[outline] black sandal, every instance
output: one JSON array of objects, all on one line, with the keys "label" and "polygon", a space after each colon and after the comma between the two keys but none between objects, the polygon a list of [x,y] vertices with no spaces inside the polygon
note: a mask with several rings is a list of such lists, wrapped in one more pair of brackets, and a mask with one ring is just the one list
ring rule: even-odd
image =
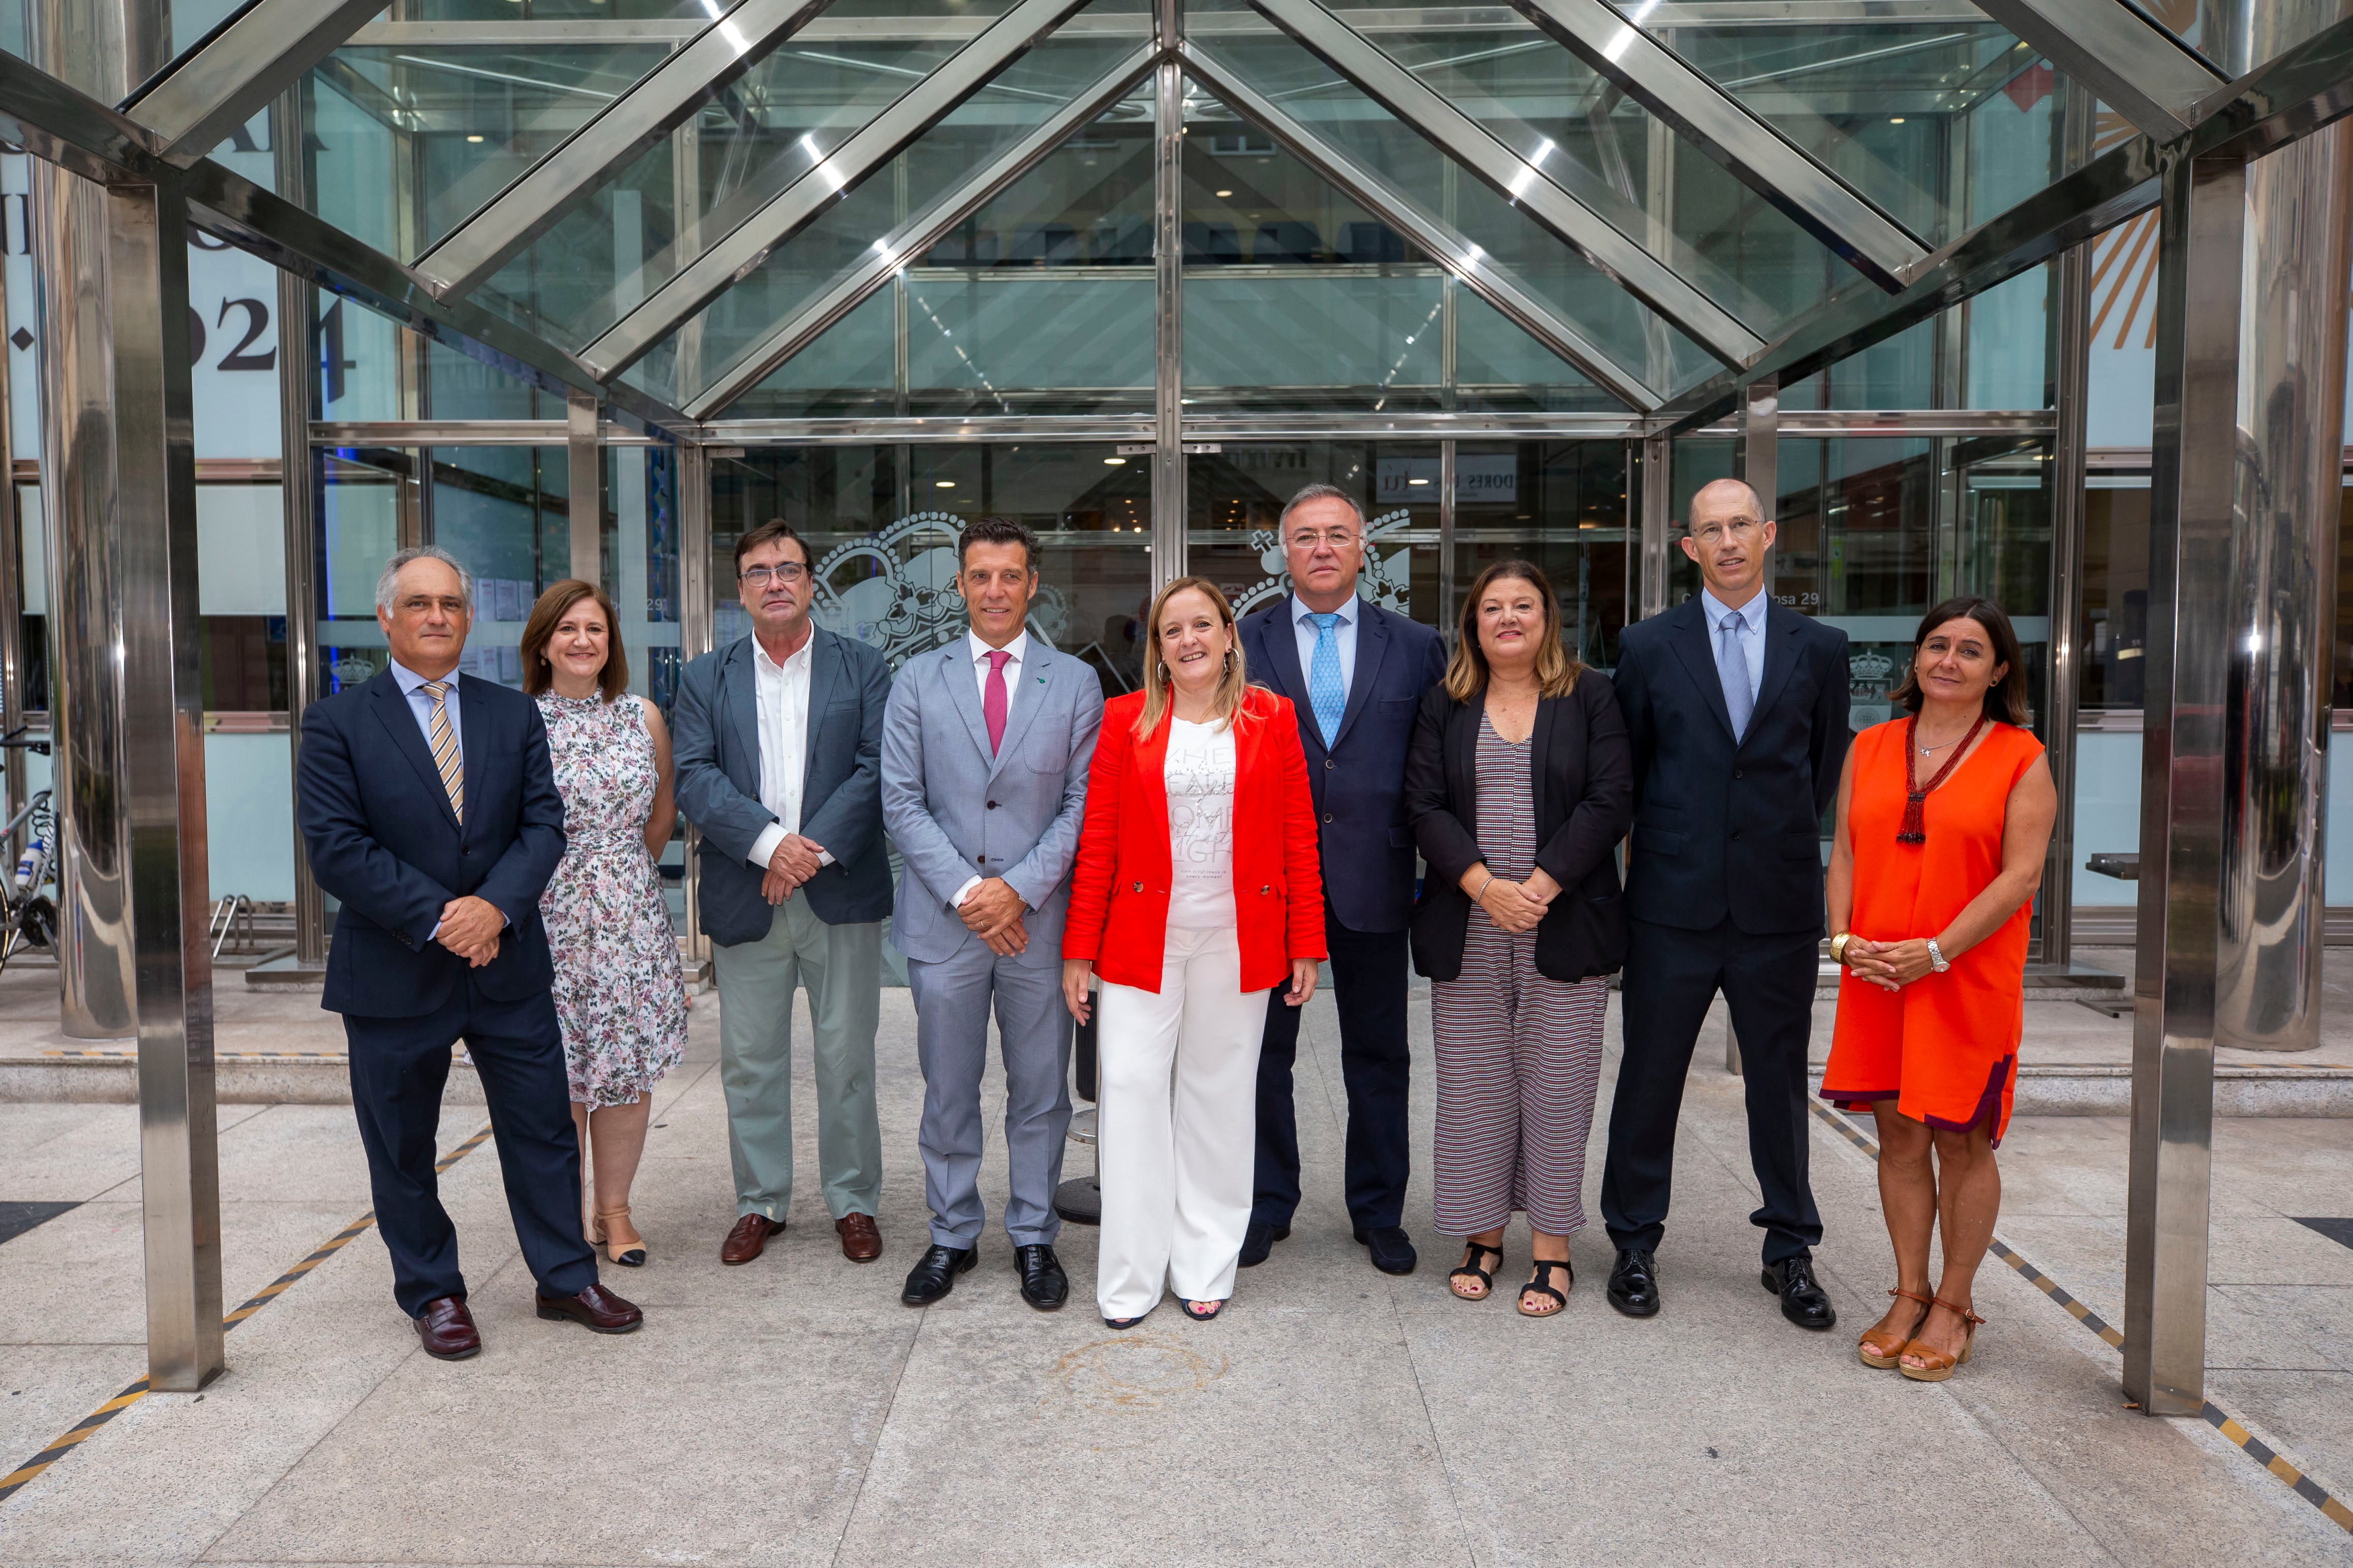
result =
[{"label": "black sandal", "polygon": [[[1220,1314],[1227,1301],[1223,1300],[1208,1302],[1179,1298],[1183,1315],[1190,1321],[1203,1322],[1212,1321]],[[1206,1312],[1195,1311],[1196,1307],[1208,1305],[1210,1310]]]},{"label": "black sandal", "polygon": [[1119,1319],[1106,1318],[1102,1319],[1106,1327],[1114,1331],[1124,1331],[1134,1328],[1144,1320],[1140,1317]]},{"label": "black sandal", "polygon": [[[1492,1300],[1493,1281],[1492,1272],[1473,1267],[1467,1262],[1451,1271],[1448,1277],[1451,1292],[1467,1302]],[[1496,1259],[1494,1269],[1501,1269],[1505,1258],[1501,1247],[1466,1242],[1466,1248],[1474,1258],[1480,1254],[1492,1254]],[[1459,1279],[1476,1279],[1482,1287],[1482,1293],[1476,1296],[1466,1295],[1453,1288],[1452,1281]]]},{"label": "black sandal", "polygon": [[[1566,1293],[1548,1285],[1549,1271],[1554,1268],[1568,1270],[1571,1289],[1574,1285],[1573,1268],[1567,1259],[1534,1259],[1535,1278],[1522,1287],[1517,1306],[1521,1314],[1534,1318],[1547,1318],[1560,1314],[1567,1303]],[[1550,1297],[1556,1305],[1550,1310],[1532,1311],[1526,1307],[1526,1298],[1532,1292]]]}]

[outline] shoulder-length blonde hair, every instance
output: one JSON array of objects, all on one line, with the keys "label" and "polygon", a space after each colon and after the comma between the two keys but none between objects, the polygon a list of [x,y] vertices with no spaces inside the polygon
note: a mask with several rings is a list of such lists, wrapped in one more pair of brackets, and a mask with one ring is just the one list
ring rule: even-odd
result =
[{"label": "shoulder-length blonde hair", "polygon": [[1248,683],[1244,658],[1230,604],[1217,584],[1201,576],[1184,576],[1164,585],[1154,597],[1145,627],[1148,651],[1145,662],[1145,701],[1133,731],[1135,740],[1145,740],[1156,729],[1171,701],[1171,679],[1161,650],[1160,624],[1166,605],[1176,594],[1196,590],[1208,598],[1222,622],[1230,638],[1225,668],[1214,693],[1215,710],[1221,724],[1230,725],[1242,707]]},{"label": "shoulder-length blonde hair", "polygon": [[1534,671],[1542,699],[1556,699],[1569,695],[1585,666],[1562,642],[1558,602],[1546,575],[1536,565],[1521,558],[1493,563],[1480,574],[1461,601],[1456,642],[1442,681],[1449,696],[1457,702],[1467,702],[1488,684],[1489,665],[1478,635],[1479,608],[1489,589],[1500,581],[1515,580],[1528,584],[1543,608],[1544,622]]},{"label": "shoulder-length blonde hair", "polygon": [[522,636],[519,647],[524,692],[536,696],[551,689],[553,670],[545,650],[563,618],[583,599],[593,599],[605,618],[607,630],[607,657],[599,675],[599,696],[607,704],[617,700],[628,689],[628,668],[620,636],[620,623],[613,603],[600,587],[580,579],[566,579],[551,585],[534,605]]}]

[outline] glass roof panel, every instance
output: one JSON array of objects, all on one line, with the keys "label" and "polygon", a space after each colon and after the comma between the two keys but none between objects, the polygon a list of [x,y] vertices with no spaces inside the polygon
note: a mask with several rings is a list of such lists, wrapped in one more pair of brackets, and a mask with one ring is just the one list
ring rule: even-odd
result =
[{"label": "glass roof panel", "polygon": [[1722,368],[1717,360],[1500,195],[1459,169],[1438,147],[1393,116],[1286,36],[1238,29],[1213,34],[1215,55],[1245,81],[1348,156],[1363,174],[1473,245],[1616,363],[1665,393],[1694,384]]},{"label": "glass roof panel", "polygon": [[[1790,8],[1776,0],[1736,0],[1705,8],[1672,5],[1635,7],[1635,23],[1930,244],[1938,246],[2063,174],[2057,126],[2058,79],[2028,46],[1962,0],[1895,10],[1901,19],[1790,21]],[[1999,122],[2005,151],[1992,163],[1971,158],[1978,125]],[[2016,194],[1990,203],[1982,188],[1990,181]]]},{"label": "glass roof panel", "polygon": [[[1003,412],[995,387],[1024,411],[1148,405],[1151,382],[1149,100],[1140,89],[1050,153],[906,270],[912,412]],[[1132,52],[1138,38],[1073,33],[1050,37],[944,120],[656,347],[632,372],[631,384],[683,405],[724,384],[769,352],[778,330],[868,259],[878,242],[938,203],[1069,105]],[[1101,284],[1141,237],[1142,252],[1125,262],[1142,286],[1141,321],[1040,359],[1062,331],[1041,325],[1041,314],[1131,313],[1116,289],[1072,296],[1064,285],[1080,274]],[[807,373],[787,363],[727,416],[782,416],[799,411]],[[803,353],[816,353],[853,321],[845,319]],[[897,405],[895,374],[881,384],[887,409]],[[1141,367],[1127,363],[1141,331]],[[855,317],[871,318],[871,300]]]}]

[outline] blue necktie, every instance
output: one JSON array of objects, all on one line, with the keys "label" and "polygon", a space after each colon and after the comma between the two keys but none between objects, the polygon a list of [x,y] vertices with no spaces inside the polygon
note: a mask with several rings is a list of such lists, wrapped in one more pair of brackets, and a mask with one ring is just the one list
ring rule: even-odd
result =
[{"label": "blue necktie", "polygon": [[1336,739],[1345,714],[1346,697],[1341,676],[1335,628],[1340,616],[1337,613],[1311,613],[1305,617],[1314,624],[1317,633],[1309,676],[1309,697],[1327,749]]},{"label": "blue necktie", "polygon": [[1753,711],[1754,699],[1749,665],[1742,635],[1743,618],[1737,611],[1725,616],[1721,626],[1722,647],[1718,665],[1733,732],[1736,741],[1742,739]]}]

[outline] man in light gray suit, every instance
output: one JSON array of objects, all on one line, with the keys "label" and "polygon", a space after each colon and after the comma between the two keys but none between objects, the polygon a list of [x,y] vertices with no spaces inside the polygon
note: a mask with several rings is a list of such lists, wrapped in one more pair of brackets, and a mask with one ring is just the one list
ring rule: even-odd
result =
[{"label": "man in light gray suit", "polygon": [[904,863],[892,939],[907,959],[925,1093],[921,1134],[933,1243],[908,1276],[902,1300],[915,1307],[941,1300],[973,1265],[986,1214],[976,1184],[983,1145],[980,1092],[992,999],[1007,1085],[1006,1130],[1011,1175],[1005,1215],[1026,1302],[1043,1311],[1064,1305],[1069,1283],[1051,1247],[1060,1227],[1052,1205],[1071,1109],[1066,1085],[1071,1020],[1060,996],[1060,939],[1091,761],[1104,704],[1092,668],[1029,637],[1024,622],[1038,584],[1036,539],[1019,521],[985,517],[966,525],[958,541],[958,584],[971,624],[966,637],[906,661],[892,687],[881,747],[881,814]]},{"label": "man in light gray suit", "polygon": [[722,1247],[723,1264],[748,1264],[784,1225],[793,1185],[791,1014],[795,989],[807,984],[812,1022],[821,1186],[846,1258],[860,1263],[880,1257],[881,1139],[874,1087],[881,932],[892,897],[879,797],[881,737],[890,678],[879,650],[814,626],[809,614],[815,586],[807,546],[780,520],[750,529],[734,547],[739,592],[754,632],[686,667],[674,707],[676,791],[680,809],[701,832],[699,916],[712,943],[721,1005],[721,1056],[739,1216]]}]

